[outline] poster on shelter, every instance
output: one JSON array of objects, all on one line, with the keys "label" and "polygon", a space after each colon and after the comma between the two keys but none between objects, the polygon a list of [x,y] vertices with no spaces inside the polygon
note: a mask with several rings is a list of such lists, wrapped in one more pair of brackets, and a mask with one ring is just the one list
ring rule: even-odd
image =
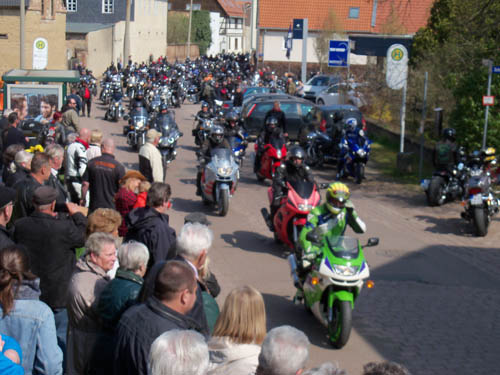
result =
[{"label": "poster on shelter", "polygon": [[21,114],[21,120],[27,119],[32,119],[39,122],[50,122],[55,111],[60,110],[62,105],[62,85],[43,85],[21,84],[9,84],[7,88],[7,107],[13,109],[18,109]]}]

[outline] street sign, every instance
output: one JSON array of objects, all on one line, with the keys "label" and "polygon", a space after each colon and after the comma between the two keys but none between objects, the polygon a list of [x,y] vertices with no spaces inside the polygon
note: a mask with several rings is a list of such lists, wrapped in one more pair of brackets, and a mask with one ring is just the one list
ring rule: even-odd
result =
[{"label": "street sign", "polygon": [[493,96],[483,96],[482,101],[483,99],[483,106],[492,106],[494,105],[495,97]]},{"label": "street sign", "polygon": [[348,67],[349,47],[349,41],[342,41],[330,40],[329,45],[329,50],[328,67]]},{"label": "street sign", "polygon": [[387,53],[386,84],[392,89],[397,90],[402,89],[405,85],[407,79],[408,69],[408,53],[406,47],[400,44],[394,44],[389,47]]},{"label": "street sign", "polygon": [[496,74],[500,74],[500,66],[493,66],[492,69],[492,73]]},{"label": "street sign", "polygon": [[48,59],[48,43],[46,39],[42,38],[35,38],[33,45],[33,69],[39,70],[43,70],[47,67]]},{"label": "street sign", "polygon": [[303,19],[293,19],[293,39],[303,39],[304,21]]}]

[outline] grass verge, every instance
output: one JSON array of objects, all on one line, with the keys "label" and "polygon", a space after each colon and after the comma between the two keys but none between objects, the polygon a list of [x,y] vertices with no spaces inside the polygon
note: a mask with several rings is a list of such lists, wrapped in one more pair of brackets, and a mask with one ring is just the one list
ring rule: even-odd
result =
[{"label": "grass verge", "polygon": [[[402,172],[397,169],[397,156],[399,152],[399,143],[393,141],[385,137],[373,134],[372,133],[371,138],[373,142],[372,147],[372,151],[370,157],[370,161],[374,167],[382,173],[386,177],[391,178],[395,182],[407,185],[419,185],[420,181],[418,174],[419,166],[419,157],[418,153],[413,153],[411,164],[411,173]],[[433,167],[424,160],[422,174],[422,178],[427,178],[432,175]]]}]

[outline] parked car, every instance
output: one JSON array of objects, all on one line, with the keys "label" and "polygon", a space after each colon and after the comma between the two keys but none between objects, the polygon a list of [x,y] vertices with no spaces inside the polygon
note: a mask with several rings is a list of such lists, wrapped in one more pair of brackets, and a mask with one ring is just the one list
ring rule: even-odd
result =
[{"label": "parked car", "polygon": [[367,104],[364,96],[360,89],[366,86],[366,84],[360,83],[354,83],[338,82],[319,92],[316,98],[316,104],[321,105],[333,105],[350,104],[360,108],[364,107]]},{"label": "parked car", "polygon": [[311,110],[317,106],[309,101],[296,97],[284,94],[265,94],[262,96],[256,96],[251,100],[244,104],[242,111],[242,125],[252,139],[259,134],[264,124],[264,119],[267,112],[272,109],[273,105],[277,99],[280,103],[281,109],[285,114],[287,125],[287,131],[291,140],[296,140],[300,130],[305,124],[306,118]]},{"label": "parked car", "polygon": [[304,99],[307,99],[316,102],[316,98],[318,94],[332,85],[340,82],[341,80],[340,76],[336,75],[316,75],[307,81],[304,85],[304,90],[303,88],[304,95]]}]

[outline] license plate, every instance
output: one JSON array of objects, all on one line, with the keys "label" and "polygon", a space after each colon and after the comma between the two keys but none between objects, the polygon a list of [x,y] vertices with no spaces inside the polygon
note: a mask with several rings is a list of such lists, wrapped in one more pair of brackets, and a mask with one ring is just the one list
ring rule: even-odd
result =
[{"label": "license plate", "polygon": [[482,196],[481,194],[475,194],[471,199],[471,205],[482,205],[483,201]]}]

